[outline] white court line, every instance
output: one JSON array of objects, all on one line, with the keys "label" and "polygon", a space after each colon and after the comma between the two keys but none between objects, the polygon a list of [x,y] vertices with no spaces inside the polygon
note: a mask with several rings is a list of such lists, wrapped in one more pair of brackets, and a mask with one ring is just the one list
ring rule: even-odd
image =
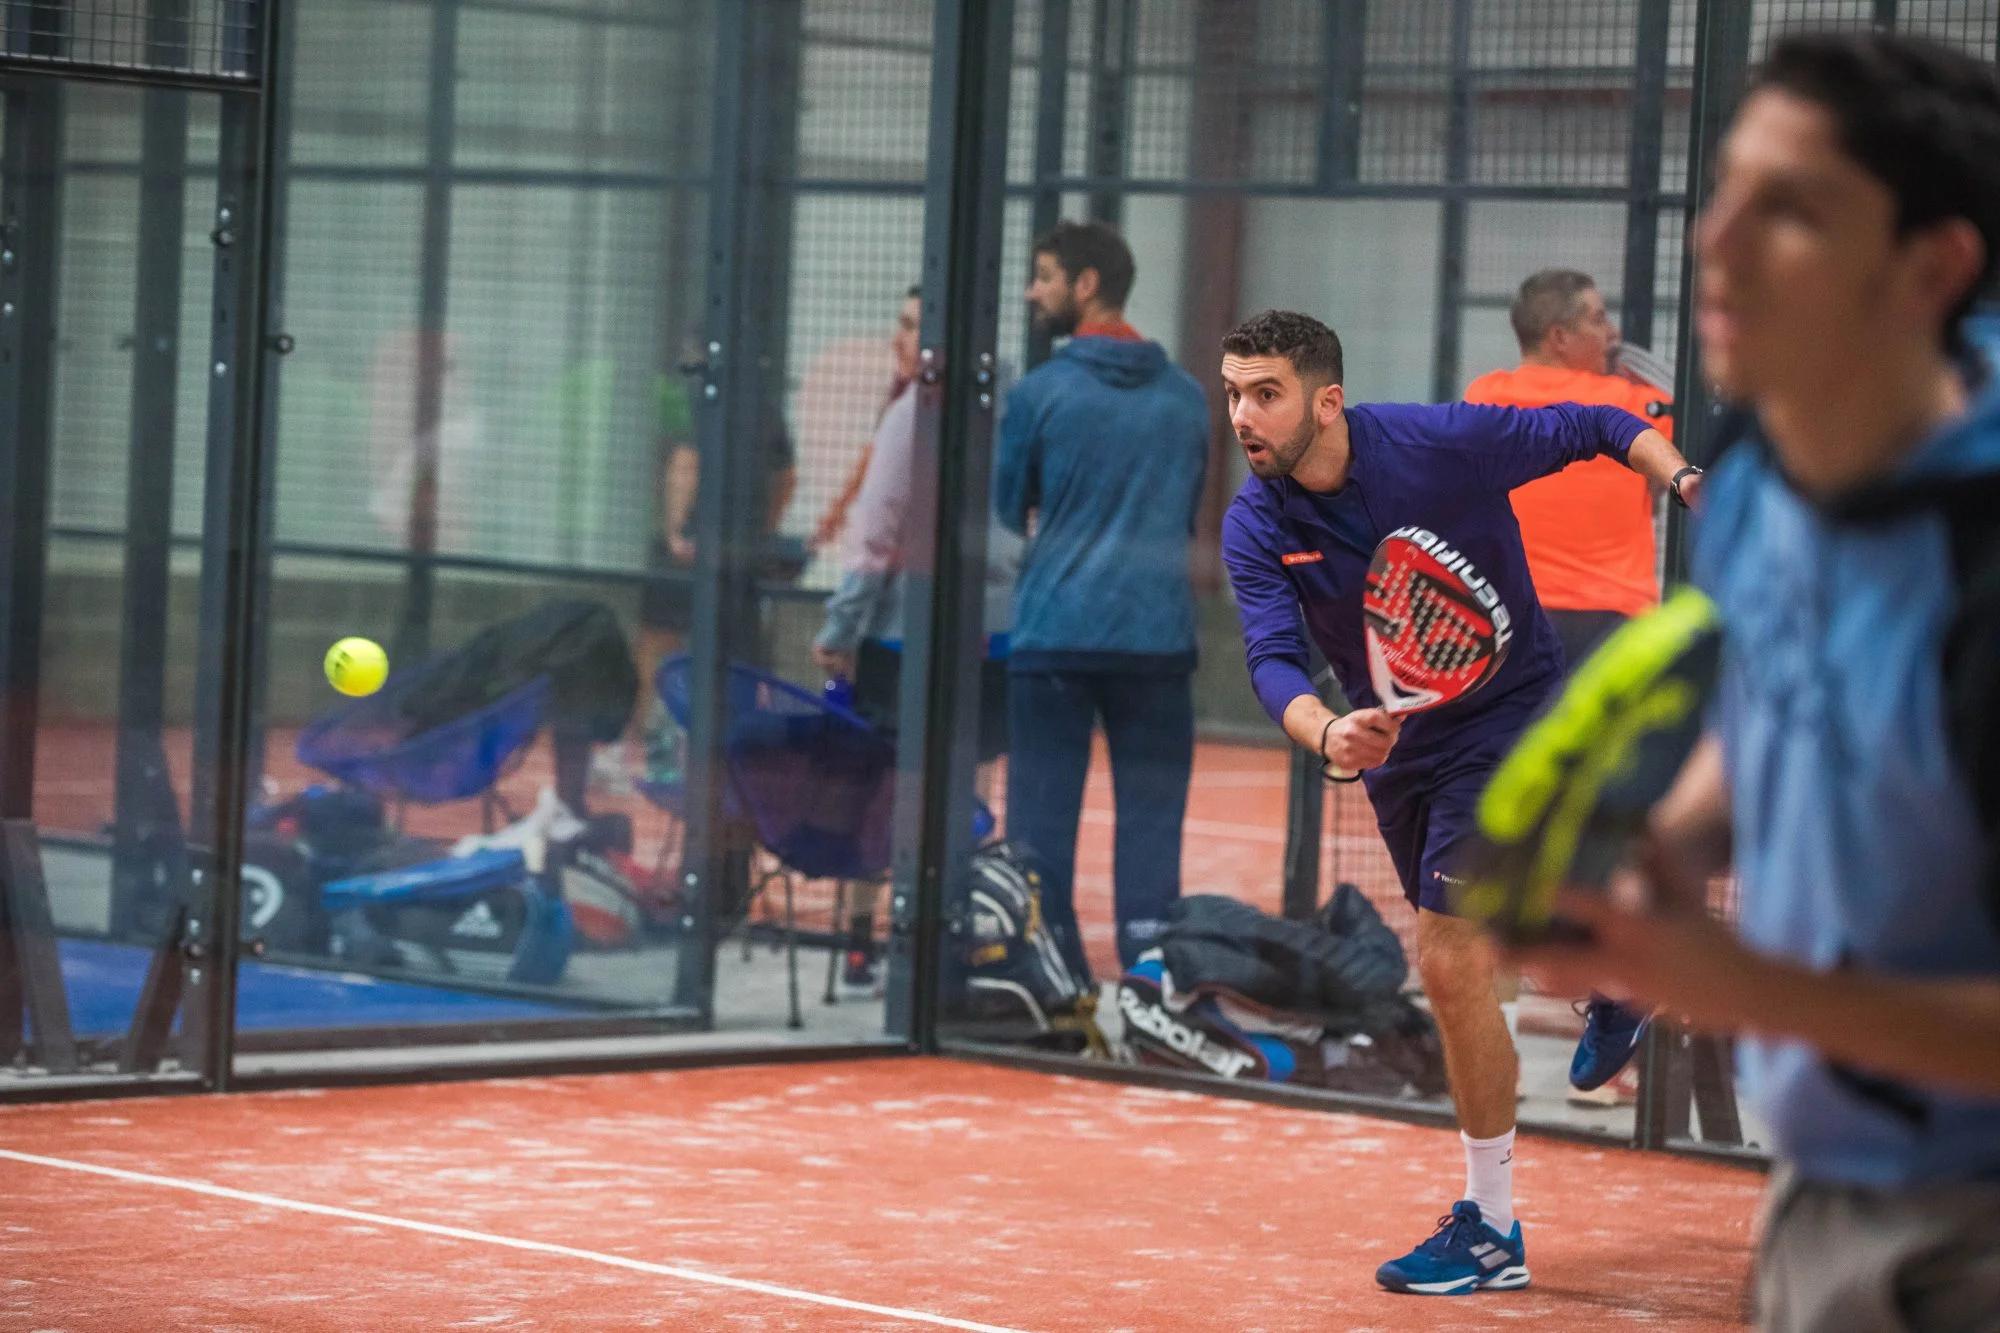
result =
[{"label": "white court line", "polygon": [[29,1164],[98,1175],[127,1182],[153,1185],[242,1202],[580,1260],[702,1284],[735,1289],[788,1300],[810,1303],[916,1323],[977,1333],[1023,1333],[1014,1329],[894,1307],[883,1306],[695,1270],[650,1262],[544,1242],[500,1236],[477,1231],[255,1193],[189,1180],[159,1176],[99,1165],[0,1149],[0,1158]]}]

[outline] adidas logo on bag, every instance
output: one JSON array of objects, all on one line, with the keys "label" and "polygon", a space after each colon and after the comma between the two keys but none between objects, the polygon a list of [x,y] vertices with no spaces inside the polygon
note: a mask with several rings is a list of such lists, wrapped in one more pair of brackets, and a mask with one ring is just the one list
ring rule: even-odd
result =
[{"label": "adidas logo on bag", "polygon": [[454,922],[450,932],[452,936],[489,940],[497,940],[504,934],[504,927],[494,914],[486,901],[480,900],[467,910]]}]

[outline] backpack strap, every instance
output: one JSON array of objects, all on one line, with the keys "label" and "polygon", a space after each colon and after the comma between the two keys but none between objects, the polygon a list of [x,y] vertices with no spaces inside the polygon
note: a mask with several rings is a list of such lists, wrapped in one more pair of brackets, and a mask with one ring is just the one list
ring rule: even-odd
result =
[{"label": "backpack strap", "polygon": [[1987,847],[1987,897],[1996,921],[2000,921],[2000,471],[1959,477],[1931,479],[1859,493],[1828,508],[1832,518],[1859,523],[1892,521],[1931,511],[1942,515],[1947,524],[1957,599],[1941,651],[1945,729],[1952,752],[1973,799]]}]

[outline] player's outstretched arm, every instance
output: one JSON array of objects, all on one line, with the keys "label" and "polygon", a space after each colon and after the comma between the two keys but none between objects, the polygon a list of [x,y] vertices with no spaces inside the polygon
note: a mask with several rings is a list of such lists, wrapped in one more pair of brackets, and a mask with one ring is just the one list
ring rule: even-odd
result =
[{"label": "player's outstretched arm", "polygon": [[[1664,489],[1670,486],[1675,475],[1688,466],[1687,460],[1659,430],[1650,427],[1632,440],[1626,455],[1626,465],[1655,485]],[[1692,505],[1702,479],[1701,474],[1692,474],[1682,480],[1680,491],[1683,502]]]},{"label": "player's outstretched arm", "polygon": [[[1664,487],[1687,461],[1662,434],[1635,415],[1612,406],[1560,403],[1531,409],[1458,403],[1430,408],[1436,446],[1456,452],[1470,465],[1469,473],[1483,486],[1507,492],[1580,461],[1608,455]],[[1683,495],[1693,494],[1683,483]]]}]

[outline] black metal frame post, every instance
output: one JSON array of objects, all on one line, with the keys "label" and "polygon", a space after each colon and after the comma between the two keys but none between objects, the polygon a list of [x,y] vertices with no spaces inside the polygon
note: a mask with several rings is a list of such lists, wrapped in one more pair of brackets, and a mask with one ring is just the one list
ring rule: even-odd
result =
[{"label": "black metal frame post", "polygon": [[[1069,69],[1071,0],[1043,0],[1038,58],[1037,108],[1030,232],[1034,238],[1047,234],[1060,218],[1061,192],[1050,183],[1062,176]],[[1028,324],[1026,362],[1027,369],[1042,364],[1051,354],[1054,335],[1031,319]]]},{"label": "black metal frame post", "polygon": [[759,654],[757,573],[765,529],[764,441],[783,427],[782,395],[794,193],[801,28],[800,7],[785,0],[748,0],[723,8],[718,43],[717,114],[710,200],[705,356],[697,417],[700,475],[696,511],[696,581],[693,613],[686,850],[681,886],[686,909],[674,1000],[712,1021],[717,929],[726,895],[744,893],[746,869],[723,812],[730,663]]},{"label": "black metal frame post", "polygon": [[[1468,224],[1468,204],[1462,192],[1452,188],[1441,201],[1441,210],[1432,393],[1433,401],[1448,401],[1458,396],[1462,352]],[[1445,180],[1448,188],[1466,185],[1470,175],[1473,96],[1470,69],[1472,0],[1452,0],[1449,51],[1450,62],[1445,147]]]},{"label": "black metal frame post", "polygon": [[[31,834],[45,587],[59,263],[62,89],[52,80],[24,79],[0,84],[5,101],[4,139],[0,139],[0,519],[0,806],[0,819]],[[36,1057],[45,1067],[67,1069],[76,1065],[65,1013],[60,1024],[48,1005],[62,1000],[59,961],[37,867],[12,856],[0,882],[0,1065],[21,1050],[28,1021],[36,1029]],[[28,44],[10,25],[6,47]],[[47,47],[52,37],[38,34],[34,46]]]},{"label": "black metal frame post", "polygon": [[1287,812],[1281,903],[1281,915],[1291,919],[1307,919],[1318,909],[1321,884],[1322,849],[1326,814],[1325,785],[1314,757],[1295,746],[1288,749]]},{"label": "black metal frame post", "polygon": [[[1693,305],[1697,268],[1694,253],[1697,220],[1712,191],[1713,160],[1723,130],[1747,78],[1752,28],[1752,0],[1701,0],[1696,12],[1695,50],[1685,193],[1686,221],[1679,305],[1674,393],[1677,447],[1693,462],[1705,465],[1713,461],[1711,448],[1716,409],[1699,365],[1699,344],[1694,331]],[[1685,515],[1681,510],[1669,506],[1666,545],[1666,569],[1671,582],[1685,578]]]},{"label": "black metal frame post", "polygon": [[[0,818],[0,1066],[12,1063],[17,1052],[25,1051],[29,1061],[52,1073],[67,1073],[79,1068],[80,1056],[72,1028],[54,923],[43,874],[36,826],[30,818]],[[23,1032],[23,1018],[32,1026],[32,1040]]]},{"label": "black metal frame post", "polygon": [[1366,0],[1325,0],[1322,6],[1319,120],[1316,167],[1317,185],[1330,192],[1351,185],[1358,179],[1361,114],[1365,75]]},{"label": "black metal frame post", "polygon": [[[190,838],[205,850],[190,857],[177,938],[164,942],[155,969],[181,981],[180,1062],[199,1071],[204,1088],[226,1091],[233,1079],[242,875],[251,762],[248,751],[261,627],[253,623],[264,556],[256,547],[267,522],[261,508],[269,492],[265,381],[266,295],[273,258],[265,200],[271,154],[270,99],[253,85],[274,63],[283,15],[265,6],[255,49],[229,52],[252,87],[220,98],[210,304],[209,389],[189,820]],[[137,1063],[142,1043],[162,1034],[135,1032],[128,1058]],[[170,965],[177,945],[180,968]]]},{"label": "black metal frame post", "polygon": [[[1352,187],[1358,179],[1361,117],[1365,77],[1366,0],[1328,0],[1322,7],[1316,185],[1329,194]],[[1281,903],[1282,916],[1294,919],[1308,918],[1317,910],[1322,886],[1322,853],[1327,814],[1327,792],[1318,761],[1304,751],[1292,746],[1288,752],[1285,843]],[[1315,671],[1320,667],[1317,651],[1313,653]]]},{"label": "black metal frame post", "polygon": [[[138,221],[121,602],[112,861],[111,930],[118,937],[152,940],[170,916],[183,832],[168,773],[162,737],[166,719],[166,673],[180,375],[184,229],[190,93],[180,88],[148,87],[141,94],[141,147],[138,182]],[[189,0],[149,0],[147,19],[147,48],[173,63],[185,62],[189,36]]]},{"label": "black metal frame post", "polygon": [[708,267],[700,227],[703,220],[702,197],[708,183],[702,172],[702,150],[695,133],[706,124],[710,74],[702,44],[686,35],[673,49],[673,64],[666,76],[673,92],[662,137],[664,152],[659,162],[663,194],[661,241],[663,259],[659,292],[661,316],[658,328],[661,342],[656,355],[660,374],[681,377],[690,330],[700,306],[699,285]]},{"label": "black metal frame post", "polygon": [[[1291,919],[1309,919],[1319,907],[1322,884],[1322,864],[1328,815],[1329,794],[1319,758],[1295,745],[1288,745],[1287,818],[1280,914]],[[1322,699],[1342,713],[1351,707],[1340,694],[1331,670],[1315,645],[1308,644],[1308,671]],[[1336,882],[1339,869],[1337,860],[1333,868]]]},{"label": "black metal frame post", "polygon": [[54,393],[53,387],[59,259],[58,221],[61,202],[61,88],[52,80],[24,79],[5,85],[6,115],[0,158],[0,298],[0,472],[0,503],[4,503],[5,531],[0,533],[0,595],[5,599],[0,621],[0,817],[32,818]]},{"label": "black metal frame post", "polygon": [[[1697,268],[1693,251],[1697,220],[1710,195],[1713,160],[1723,129],[1747,76],[1752,23],[1752,0],[1701,0],[1696,13],[1695,68],[1690,119],[1686,192],[1687,224],[1680,288],[1675,397],[1678,446],[1693,462],[1712,462],[1710,446],[1714,418],[1711,399],[1700,365],[1692,314]],[[1635,1146],[1654,1150],[1687,1133],[1692,1059],[1682,1035],[1657,1022],[1650,1028],[1640,1053],[1641,1089],[1635,1128]],[[1670,581],[1684,580],[1686,528],[1684,511],[1668,509],[1666,567]]]},{"label": "black metal frame post", "polygon": [[392,647],[393,660],[412,664],[430,655],[435,593],[440,432],[443,414],[444,379],[448,369],[446,347],[455,135],[459,0],[430,0],[432,7],[426,148],[411,448],[413,452],[408,523],[409,560],[402,611]]},{"label": "black metal frame post", "polygon": [[1085,169],[1092,186],[1089,195],[1089,218],[1122,226],[1124,192],[1115,184],[1125,179],[1131,78],[1136,49],[1137,0],[1097,0],[1093,8],[1088,142]]},{"label": "black metal frame post", "polygon": [[[1218,189],[1195,195],[1186,201],[1184,250],[1176,280],[1183,295],[1177,332],[1182,364],[1205,389],[1209,420],[1206,477],[1197,509],[1191,573],[1197,598],[1218,595],[1227,583],[1221,560],[1221,528],[1232,495],[1232,461],[1239,450],[1219,376],[1220,342],[1241,316],[1241,282],[1247,211],[1244,193]],[[1192,13],[1194,45],[1203,55],[1190,82],[1187,116],[1190,175],[1203,181],[1226,182],[1245,175],[1254,156],[1256,120],[1261,90],[1257,70],[1258,32],[1235,0],[1195,0]]]},{"label": "black metal frame post", "polygon": [[936,9],[923,272],[924,295],[918,391],[918,442],[905,596],[905,630],[894,832],[892,918],[885,1026],[923,1052],[936,1051],[945,947],[945,900],[953,874],[973,849],[971,805],[976,769],[992,440],[997,404],[997,342],[1002,285],[1005,176],[1013,5],[1011,0],[941,0]]},{"label": "black metal frame post", "polygon": [[1628,201],[1622,290],[1621,335],[1625,342],[1651,349],[1654,334],[1665,98],[1668,50],[1671,27],[1671,0],[1640,0],[1635,31],[1635,51],[1627,173]]},{"label": "black metal frame post", "polygon": [[259,790],[264,769],[276,508],[277,504],[275,453],[279,436],[280,362],[294,347],[293,338],[285,331],[284,264],[292,126],[292,98],[297,0],[262,0],[271,36],[264,50],[263,134],[260,250],[263,298],[258,334],[259,358],[257,444],[261,457],[255,524],[249,556],[251,580],[248,605],[249,699],[245,728],[245,783],[253,799]]}]

